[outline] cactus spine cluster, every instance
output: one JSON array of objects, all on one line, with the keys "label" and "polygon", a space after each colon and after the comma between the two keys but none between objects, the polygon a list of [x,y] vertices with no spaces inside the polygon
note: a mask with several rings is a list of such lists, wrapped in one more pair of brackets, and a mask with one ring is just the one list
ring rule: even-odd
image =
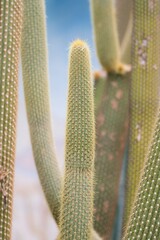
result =
[{"label": "cactus spine cluster", "polygon": [[17,103],[18,85],[18,66],[20,41],[21,37],[22,17],[22,0],[1,0],[0,5],[0,240],[9,240],[11,237],[12,211],[13,191],[14,169],[15,150],[16,136]]},{"label": "cactus spine cluster", "polygon": [[24,6],[24,13],[23,24],[22,39],[21,50],[22,66],[25,96],[31,139],[34,156],[40,180],[51,211],[56,221],[58,222],[59,215],[61,179],[59,167],[56,159],[52,134],[49,94],[48,77],[47,48],[46,43],[45,7],[44,0],[23,0]]},{"label": "cactus spine cluster", "polygon": [[131,212],[132,206],[140,179],[141,174],[144,164],[145,157],[149,147],[157,113],[159,102],[159,90],[160,82],[159,84],[160,76],[159,70],[160,62],[160,47],[159,49],[160,35],[159,31],[160,23],[160,3],[158,0],[154,1],[140,1],[136,0],[134,3],[134,20],[133,39],[132,66],[133,67],[130,95],[130,129],[129,152],[128,170],[126,184],[127,182],[127,192],[125,206],[125,224]]},{"label": "cactus spine cluster", "polygon": [[89,240],[92,236],[92,225],[93,203],[93,172],[94,168],[95,134],[94,123],[95,125],[94,116],[93,91],[93,83],[91,77],[91,69],[89,49],[85,43],[79,40],[77,40],[72,44],[70,52],[69,75],[68,107],[67,117],[66,136],[65,159],[65,167],[64,184],[62,194],[62,199],[60,219],[60,235],[59,239],[71,240],[74,239],[83,239]]}]

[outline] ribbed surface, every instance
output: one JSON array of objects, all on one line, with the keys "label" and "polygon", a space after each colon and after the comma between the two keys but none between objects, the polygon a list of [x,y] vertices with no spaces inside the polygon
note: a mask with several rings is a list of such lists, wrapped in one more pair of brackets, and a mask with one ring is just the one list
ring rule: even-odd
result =
[{"label": "ribbed surface", "polygon": [[90,0],[91,4],[91,11],[92,15],[94,32],[97,51],[97,54],[99,58],[99,60],[105,70],[109,71],[117,71],[119,67],[120,59],[120,51],[119,46],[118,35],[116,19],[116,12],[115,5],[112,0]]},{"label": "ribbed surface", "polygon": [[[96,129],[97,133],[96,144],[95,173],[95,204],[94,223],[95,229],[100,235],[104,239],[111,239],[115,218],[115,214],[117,205],[118,197],[118,193],[120,177],[122,162],[128,127],[128,88],[130,79],[130,75],[122,76],[113,74],[109,74],[108,79],[104,78],[100,78],[96,81],[101,83],[97,83],[97,87],[95,91],[97,93],[99,87],[103,86],[103,93],[101,96],[101,101],[98,106],[96,110]],[[99,97],[98,93],[95,95]]]},{"label": "ribbed surface", "polygon": [[131,208],[135,197],[136,190],[140,181],[140,177],[144,164],[145,156],[148,150],[151,137],[157,112],[159,98],[160,66],[160,0],[150,1],[144,1],[134,0],[134,20],[133,43],[132,61],[133,67],[133,71],[131,84],[130,101],[130,128],[129,159],[127,185],[127,190],[125,220],[126,222],[131,212]]},{"label": "ribbed surface", "polygon": [[16,132],[17,103],[18,83],[18,59],[19,51],[21,34],[22,20],[22,0],[1,0],[0,3],[0,177],[3,177],[2,173],[7,175],[2,179],[0,179],[0,240],[10,240],[11,236],[12,205],[13,189],[14,167],[15,152]]},{"label": "ribbed surface", "polygon": [[95,140],[94,117],[93,92],[93,84],[91,80],[91,71],[89,50],[86,44],[79,40],[78,40],[72,44],[70,52],[69,81],[68,106],[67,119],[66,138],[65,161],[65,171],[64,184],[62,194],[62,201],[60,223],[60,239],[70,240],[77,239],[89,240],[92,236],[91,232],[92,226],[93,202],[93,174],[94,152]]},{"label": "ribbed surface", "polygon": [[132,212],[126,232],[125,236],[122,240],[138,240],[136,239],[143,240],[158,240],[160,236],[160,113],[158,119],[156,126],[153,139],[150,147],[148,157],[147,157],[145,166],[137,196]]},{"label": "ribbed surface", "polygon": [[24,87],[26,104],[33,152],[41,183],[48,202],[49,206],[54,217],[57,222],[58,222],[60,204],[60,190],[61,184],[60,177],[60,173],[56,159],[55,154],[54,146],[54,142],[52,136],[52,131],[50,115],[48,76],[46,37],[45,14],[45,8],[43,0],[23,0],[24,4],[24,16],[23,23],[22,42],[21,51],[23,75]]}]

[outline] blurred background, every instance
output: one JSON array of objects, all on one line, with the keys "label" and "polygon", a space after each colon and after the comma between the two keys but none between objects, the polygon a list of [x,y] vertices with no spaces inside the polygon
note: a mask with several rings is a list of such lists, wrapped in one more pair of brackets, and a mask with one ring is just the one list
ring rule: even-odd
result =
[{"label": "blurred background", "polygon": [[[72,41],[78,38],[86,40],[90,47],[92,55],[92,65],[94,70],[99,69],[99,64],[97,60],[93,41],[93,37],[91,25],[91,20],[89,8],[89,0],[83,0],[79,1],[71,0],[46,0],[46,14],[47,28],[48,46],[49,68],[50,93],[51,97],[51,108],[53,123],[53,131],[55,139],[57,155],[62,170],[63,172],[64,154],[64,143],[65,129],[66,107],[67,89],[68,55],[69,46]],[[19,84],[19,98],[17,142],[16,163],[14,198],[13,227],[12,240],[55,240],[58,232],[55,222],[52,218],[45,200],[43,194],[39,181],[35,167],[32,152],[27,121],[23,90],[22,78],[20,73]]]}]

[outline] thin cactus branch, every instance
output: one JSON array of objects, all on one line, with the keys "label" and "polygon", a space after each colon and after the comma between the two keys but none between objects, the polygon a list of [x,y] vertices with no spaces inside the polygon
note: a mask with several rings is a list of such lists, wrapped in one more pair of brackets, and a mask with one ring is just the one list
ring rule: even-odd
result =
[{"label": "thin cactus branch", "polygon": [[97,51],[97,54],[99,58],[99,60],[103,68],[108,72],[114,72],[122,74],[128,71],[128,67],[122,63],[121,64],[120,53],[120,49],[118,35],[116,17],[116,8],[114,3],[113,0],[101,0],[103,1],[95,0],[90,0],[91,4],[91,11],[92,15],[94,32]]},{"label": "thin cactus branch", "polygon": [[61,186],[61,179],[60,172],[55,154],[54,143],[52,135],[52,131],[50,113],[48,77],[46,35],[45,12],[44,0],[23,0],[24,4],[24,13],[22,37],[21,54],[25,97],[27,110],[28,119],[30,130],[31,139],[34,156],[40,180],[51,211],[57,223],[59,220],[60,196],[59,197]]}]

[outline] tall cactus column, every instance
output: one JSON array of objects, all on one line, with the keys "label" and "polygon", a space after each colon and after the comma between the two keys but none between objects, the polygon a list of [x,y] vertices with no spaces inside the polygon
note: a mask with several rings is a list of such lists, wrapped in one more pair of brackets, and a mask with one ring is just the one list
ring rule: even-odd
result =
[{"label": "tall cactus column", "polygon": [[95,91],[97,92],[99,87],[98,84],[102,84],[104,81],[103,90],[103,94],[101,97],[101,102],[98,107],[96,113],[96,126],[97,138],[95,162],[95,177],[96,181],[95,188],[95,210],[94,214],[95,218],[95,228],[100,234],[104,239],[110,239],[112,234],[118,198],[119,186],[120,177],[125,146],[128,129],[128,94],[129,78],[130,74],[126,74],[125,76],[122,76],[114,74],[109,74],[108,79],[103,79],[103,77],[96,80],[100,82],[97,84],[97,88]]},{"label": "tall cactus column", "polygon": [[160,70],[159,72],[160,62],[160,49],[159,45],[160,41],[160,1],[158,0],[153,1],[135,0],[134,3],[134,19],[133,42],[133,52],[132,61],[133,69],[130,96],[130,129],[129,152],[129,160],[127,178],[126,212],[125,213],[125,223],[126,223],[130,213],[140,179],[141,173],[144,166],[144,162],[151,138],[159,103]]},{"label": "tall cactus column", "polygon": [[93,83],[91,80],[91,71],[89,51],[88,47],[84,42],[77,40],[72,44],[70,52],[69,81],[68,106],[67,121],[66,138],[65,161],[65,169],[64,184],[62,194],[62,204],[60,218],[60,240],[67,240],[80,239],[87,240],[92,239],[92,226],[93,204],[93,176],[94,158],[95,136],[94,115],[93,92]]},{"label": "tall cactus column", "polygon": [[49,92],[48,75],[47,46],[45,15],[45,7],[44,0],[23,0],[24,4],[24,15],[22,37],[21,53],[25,98],[29,125],[32,145],[35,160],[40,180],[48,203],[51,211],[57,223],[58,223],[59,219],[60,197],[61,179],[60,172],[55,153],[54,141],[53,138],[52,133]]},{"label": "tall cactus column", "polygon": [[11,236],[12,205],[13,191],[14,167],[16,133],[17,104],[18,84],[18,66],[20,41],[21,37],[22,15],[22,0],[1,0],[0,3],[0,240],[10,240]]},{"label": "tall cactus column", "polygon": [[160,109],[159,114],[156,125],[153,137],[145,163],[145,165],[140,184],[137,196],[133,206],[128,224],[125,233],[123,240],[133,239],[140,240],[158,240],[160,236]]},{"label": "tall cactus column", "polygon": [[[113,0],[104,0],[100,1],[96,0],[91,0],[91,7],[97,54],[104,71],[95,74],[95,92],[96,114],[96,143],[95,170],[95,177],[96,181],[95,188],[95,200],[94,225],[96,230],[104,240],[111,239],[114,225],[116,209],[118,201],[118,191],[124,151],[128,127],[128,94],[130,74],[126,72],[130,70],[130,67],[122,63],[122,55],[119,42],[118,35],[116,15],[116,7]],[[124,46],[123,58],[126,54],[126,50]],[[106,76],[101,74],[106,72]],[[128,45],[125,40],[126,45]]]}]

